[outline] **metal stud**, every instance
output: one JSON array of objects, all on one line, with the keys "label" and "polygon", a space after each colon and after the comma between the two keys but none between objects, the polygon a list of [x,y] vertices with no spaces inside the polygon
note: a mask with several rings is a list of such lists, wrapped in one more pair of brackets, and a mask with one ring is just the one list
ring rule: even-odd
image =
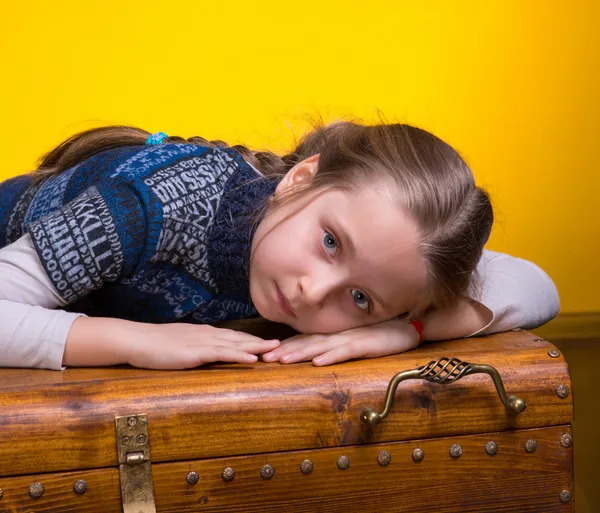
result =
[{"label": "metal stud", "polygon": [[391,461],[391,455],[388,451],[384,450],[383,450],[379,452],[377,459],[379,465],[384,466],[388,466]]},{"label": "metal stud", "polygon": [[421,462],[424,458],[424,453],[423,449],[419,448],[415,448],[412,453],[412,457],[413,461],[418,462],[416,463]]},{"label": "metal stud", "polygon": [[556,349],[551,349],[548,351],[548,355],[553,358],[557,358],[560,357],[561,353]]},{"label": "metal stud", "polygon": [[35,481],[37,482],[35,482],[29,486],[29,495],[33,498],[40,498],[43,494],[45,490],[44,486],[42,483]]},{"label": "metal stud", "polygon": [[229,482],[233,480],[235,476],[235,472],[233,468],[231,467],[225,467],[223,471],[222,472],[222,477],[225,481]]},{"label": "metal stud", "polygon": [[349,467],[350,463],[349,457],[345,456],[340,456],[337,461],[337,467],[341,470],[345,470]]},{"label": "metal stud", "polygon": [[272,479],[275,473],[275,469],[269,464],[265,464],[261,469],[260,473],[262,478],[266,480],[268,480]]},{"label": "metal stud", "polygon": [[569,394],[569,387],[566,385],[562,384],[557,387],[556,392],[558,396],[562,399],[566,398]]},{"label": "metal stud", "polygon": [[498,450],[498,446],[496,442],[494,441],[490,441],[486,444],[485,449],[487,454],[491,456],[496,454]]},{"label": "metal stud", "polygon": [[83,494],[87,491],[88,487],[88,486],[85,480],[80,479],[75,482],[73,489],[75,493],[79,494]]},{"label": "metal stud", "polygon": [[573,440],[571,435],[567,433],[566,433],[561,436],[560,443],[563,448],[568,448],[572,446]]},{"label": "metal stud", "polygon": [[200,479],[200,477],[198,473],[194,471],[189,471],[186,477],[186,480],[189,485],[193,485],[197,484]]},{"label": "metal stud", "polygon": [[535,439],[531,439],[526,442],[525,447],[526,452],[531,453],[535,452],[538,447],[538,443]]},{"label": "metal stud", "polygon": [[562,491],[561,491],[559,496],[561,503],[565,504],[569,503],[572,499],[572,493],[568,490],[564,490]]},{"label": "metal stud", "polygon": [[134,427],[136,426],[138,421],[136,417],[130,417],[127,422],[130,427]]},{"label": "metal stud", "polygon": [[462,449],[460,445],[456,444],[453,444],[450,449],[450,453],[451,457],[456,459],[461,457],[462,453]]},{"label": "metal stud", "polygon": [[310,474],[313,470],[314,466],[311,460],[305,459],[307,460],[303,460],[300,466],[302,473],[306,475]]}]

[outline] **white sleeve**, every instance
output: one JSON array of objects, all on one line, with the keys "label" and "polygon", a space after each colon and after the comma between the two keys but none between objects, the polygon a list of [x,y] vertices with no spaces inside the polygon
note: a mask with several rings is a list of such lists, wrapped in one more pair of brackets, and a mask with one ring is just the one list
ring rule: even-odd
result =
[{"label": "white sleeve", "polygon": [[25,235],[12,244],[0,249],[0,367],[11,367],[44,368],[58,370],[63,369],[62,362],[67,336],[74,320],[82,314],[49,309],[64,306],[64,302],[57,293],[43,268],[29,235]]},{"label": "white sleeve", "polygon": [[481,286],[478,291],[473,285],[468,295],[488,308],[493,314],[491,321],[484,327],[468,336],[490,334],[509,330],[514,328],[533,329],[549,321],[558,314],[560,306],[558,292],[552,280],[541,268],[529,261],[485,249],[477,268],[481,281]]}]

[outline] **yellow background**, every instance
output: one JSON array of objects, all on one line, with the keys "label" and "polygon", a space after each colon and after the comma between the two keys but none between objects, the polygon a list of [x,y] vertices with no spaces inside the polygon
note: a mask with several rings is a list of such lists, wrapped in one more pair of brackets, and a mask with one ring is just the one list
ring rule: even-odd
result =
[{"label": "yellow background", "polygon": [[281,151],[308,127],[301,116],[320,114],[327,120],[354,115],[371,121],[379,108],[388,118],[418,125],[435,133],[457,148],[471,165],[479,182],[488,188],[495,203],[497,222],[488,247],[532,260],[548,272],[559,288],[563,312],[600,311],[600,276],[598,272],[600,181],[598,170],[600,134],[600,6],[597,0],[573,2],[505,0],[501,2],[385,1],[220,2],[181,1],[43,1],[19,2],[2,0],[0,22],[1,71],[0,179],[31,169],[39,156],[75,132],[107,123],[124,123],[181,136],[199,135]]}]

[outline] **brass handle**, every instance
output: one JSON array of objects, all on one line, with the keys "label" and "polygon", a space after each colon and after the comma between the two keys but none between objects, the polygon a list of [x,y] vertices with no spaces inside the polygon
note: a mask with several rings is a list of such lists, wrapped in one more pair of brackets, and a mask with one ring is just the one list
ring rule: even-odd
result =
[{"label": "brass handle", "polygon": [[457,358],[451,358],[444,357],[413,370],[404,371],[397,374],[390,381],[386,394],[384,410],[380,413],[376,412],[373,408],[365,409],[361,415],[361,420],[365,423],[375,426],[389,414],[397,387],[401,381],[412,379],[423,379],[433,383],[447,384],[456,381],[469,374],[484,373],[490,375],[496,387],[499,397],[506,408],[518,414],[524,411],[527,406],[526,401],[516,396],[507,397],[500,375],[494,367],[484,364],[472,364],[462,361]]}]

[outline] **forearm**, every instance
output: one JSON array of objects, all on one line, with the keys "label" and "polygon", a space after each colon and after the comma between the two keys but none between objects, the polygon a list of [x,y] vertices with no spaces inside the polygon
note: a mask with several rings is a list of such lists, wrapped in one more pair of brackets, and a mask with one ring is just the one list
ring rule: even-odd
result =
[{"label": "forearm", "polygon": [[128,341],[132,339],[131,333],[140,323],[118,319],[98,317],[80,317],[74,321],[68,334],[63,359],[63,366],[108,366],[128,363],[129,359],[130,345]]},{"label": "forearm", "polygon": [[434,310],[427,313],[420,319],[424,326],[423,339],[432,341],[439,340],[445,340],[465,337],[478,331],[489,323],[493,317],[493,313],[486,307],[480,303],[467,297],[462,297],[451,307],[441,310]]},{"label": "forearm", "polygon": [[47,369],[60,370],[64,351],[65,341],[73,322],[78,318],[78,314],[56,310],[51,310],[36,306],[0,299],[0,367],[43,368]]}]

